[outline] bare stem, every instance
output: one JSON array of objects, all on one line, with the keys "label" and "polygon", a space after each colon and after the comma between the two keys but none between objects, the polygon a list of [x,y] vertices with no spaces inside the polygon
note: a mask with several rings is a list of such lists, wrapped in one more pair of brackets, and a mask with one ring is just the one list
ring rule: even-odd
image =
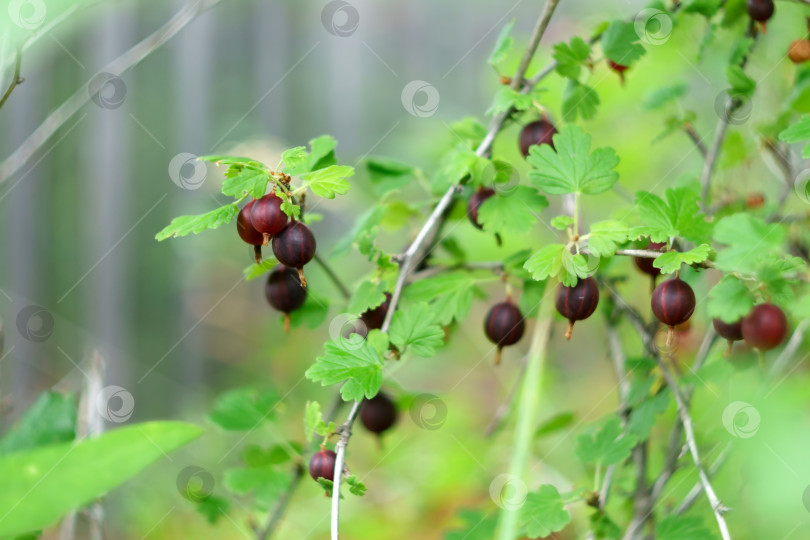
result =
[{"label": "bare stem", "polygon": [[14,70],[11,81],[5,92],[0,100],[0,109],[4,105],[15,88],[25,80],[20,76],[23,44],[20,44],[17,48]]},{"label": "bare stem", "polygon": [[[697,499],[700,494],[703,490],[701,483],[699,481],[689,492],[682,502],[675,508],[674,513],[676,515],[680,515],[687,511]],[[727,459],[730,454],[731,446],[730,442],[721,452],[721,453],[715,460],[710,467],[707,473],[711,477],[715,476]]]}]

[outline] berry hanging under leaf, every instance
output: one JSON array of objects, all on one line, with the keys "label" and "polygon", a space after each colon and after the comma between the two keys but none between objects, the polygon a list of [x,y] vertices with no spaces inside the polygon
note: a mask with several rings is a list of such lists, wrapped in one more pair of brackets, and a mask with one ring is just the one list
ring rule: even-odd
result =
[{"label": "berry hanging under leaf", "polygon": [[262,258],[261,247],[264,241],[264,235],[256,230],[252,224],[250,216],[252,208],[256,200],[254,199],[247,203],[239,212],[236,219],[237,231],[241,239],[246,243],[254,246],[254,255],[256,263],[260,265]]},{"label": "berry hanging under leaf", "polygon": [[767,31],[767,21],[774,15],[775,7],[773,0],[747,0],[747,11],[751,19],[760,23],[764,35]]},{"label": "berry hanging under leaf", "polygon": [[360,319],[364,324],[366,333],[371,330],[381,328],[385,320],[391,300],[391,294],[385,292],[385,299],[382,304],[372,309],[367,310],[360,315]]},{"label": "berry hanging under leaf", "polygon": [[272,248],[275,256],[282,264],[297,270],[300,278],[301,285],[305,287],[307,283],[302,267],[314,257],[316,246],[315,237],[306,225],[298,221],[291,221],[282,231],[274,236],[272,242]]},{"label": "berry hanging under leaf", "polygon": [[519,139],[520,150],[524,157],[528,157],[530,146],[535,145],[548,144],[554,150],[553,136],[557,133],[557,130],[551,122],[543,118],[525,125],[521,131]]},{"label": "berry hanging under leaf", "polygon": [[284,328],[285,332],[289,332],[290,328],[290,313],[298,309],[304,304],[307,294],[306,289],[301,285],[299,275],[295,269],[283,266],[279,266],[270,273],[265,288],[266,298],[271,306],[284,314]]},{"label": "berry hanging under leaf", "polygon": [[336,452],[323,448],[311,457],[309,464],[309,472],[312,478],[317,481],[319,478],[323,478],[331,482],[334,478],[335,470]]},{"label": "berry hanging under leaf", "polygon": [[557,311],[570,322],[565,334],[566,339],[570,340],[575,322],[586,319],[592,315],[597,307],[599,299],[599,291],[597,282],[592,276],[584,279],[580,279],[575,286],[571,287],[560,285],[557,294],[555,304]]},{"label": "berry hanging under leaf", "polygon": [[775,348],[781,344],[787,335],[788,329],[787,319],[781,308],[770,303],[756,305],[742,321],[742,337],[748,345],[761,351],[768,351]]},{"label": "berry hanging under leaf", "polygon": [[694,311],[696,304],[695,293],[689,285],[678,277],[660,283],[653,292],[651,300],[652,311],[658,320],[669,327],[666,344],[671,346],[674,335],[674,327],[684,323],[689,320]]},{"label": "berry hanging under leaf", "polygon": [[253,226],[256,230],[264,235],[264,245],[268,245],[270,236],[274,235],[282,231],[288,223],[288,216],[281,210],[282,200],[272,192],[253,202],[250,214],[251,222]]},{"label": "berry hanging under leaf", "polygon": [[497,366],[500,362],[502,348],[517,343],[521,338],[525,330],[525,325],[524,318],[518,307],[507,300],[492,306],[487,314],[484,327],[485,333],[489,340],[497,345],[495,360]]},{"label": "berry hanging under leaf", "polygon": [[364,400],[360,412],[360,419],[364,427],[372,433],[379,435],[392,427],[397,422],[397,411],[396,406],[392,399],[385,393],[380,392],[372,398]]},{"label": "berry hanging under leaf", "polygon": [[621,84],[624,85],[625,79],[624,72],[629,69],[629,66],[623,65],[615,62],[607,58],[607,62],[610,69],[618,74],[620,79]]},{"label": "berry hanging under leaf", "polygon": [[727,323],[718,317],[713,320],[713,325],[716,332],[727,341],[727,347],[724,356],[730,356],[734,341],[739,341],[743,339],[742,330],[742,318],[732,323]]},{"label": "berry hanging under leaf", "polygon": [[[480,187],[470,196],[467,207],[467,213],[470,220],[473,225],[480,230],[484,230],[478,219],[478,214],[480,206],[491,197],[495,195],[495,191],[493,189]],[[497,232],[494,236],[499,247],[502,244],[500,235]]]},{"label": "berry hanging under leaf", "polygon": [[[655,267],[654,264],[655,259],[648,257],[633,257],[634,263],[638,270],[650,276],[651,280],[651,290],[654,290],[657,278],[661,273],[660,269]],[[666,243],[649,242],[646,248],[648,250],[661,251],[666,247]]]}]

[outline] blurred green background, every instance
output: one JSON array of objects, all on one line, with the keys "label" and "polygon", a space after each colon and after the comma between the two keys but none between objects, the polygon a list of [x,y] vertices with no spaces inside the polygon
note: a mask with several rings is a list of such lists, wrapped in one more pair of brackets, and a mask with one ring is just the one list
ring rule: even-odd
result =
[{"label": "blurred green background", "polygon": [[[516,50],[522,50],[544,2],[428,1],[393,2],[351,1],[360,17],[357,30],[344,38],[330,33],[321,18],[325,1],[221,1],[121,78],[123,85],[111,89],[114,108],[89,101],[19,171],[0,186],[0,304],[6,339],[0,381],[6,411],[0,420],[8,428],[44,388],[78,391],[83,377],[78,367],[96,350],[106,361],[105,381],[130,391],[136,403],[130,422],[173,417],[208,426],[207,435],[114,492],[104,503],[109,538],[251,538],[245,518],[249,510],[236,503],[213,527],[178,493],[177,475],[190,464],[204,468],[216,479],[215,494],[222,494],[221,471],[237,464],[242,447],[302,438],[302,412],[307,399],[329,403],[331,393],[302,378],[329,335],[329,321],[342,312],[340,295],[318,266],[306,268],[312,292],[333,302],[324,324],[314,329],[298,326],[288,336],[264,299],[263,280],[241,280],[253,254],[230,226],[203,235],[157,243],[153,237],[174,215],[203,212],[218,206],[221,169],[188,163],[179,176],[195,179],[191,189],[168,170],[178,153],[247,155],[273,164],[281,151],[328,132],[339,140],[338,161],[359,168],[349,195],[316,206],[324,218],[313,226],[319,249],[349,286],[362,282],[370,268],[358,255],[330,257],[333,248],[376,197],[361,164],[366,156],[387,156],[421,167],[428,178],[454,139],[449,126],[467,115],[483,118],[500,83],[486,60],[500,27],[515,18]],[[504,293],[495,281],[484,288],[491,298],[477,298],[466,324],[452,329],[447,346],[433,359],[415,358],[393,368],[388,389],[394,395],[429,393],[438,397],[439,409],[404,408],[397,428],[379,444],[359,427],[349,447],[348,464],[370,489],[365,497],[345,500],[342,518],[346,539],[439,538],[462,523],[455,514],[463,507],[495,512],[489,491],[492,479],[508,470],[511,424],[490,440],[483,434],[516,377],[531,336],[505,352],[502,366],[493,366],[493,349],[480,330],[485,310]],[[713,41],[705,42],[707,22],[697,14],[681,16],[666,43],[653,47],[626,75],[625,85],[600,60],[589,79],[602,101],[595,119],[581,123],[599,146],[614,146],[621,158],[619,187],[610,195],[582,202],[585,222],[627,215],[636,189],[658,192],[699,175],[703,159],[682,131],[659,139],[670,116],[694,110],[696,131],[710,142],[717,119],[716,103],[727,85],[724,68],[742,26],[717,30]],[[715,483],[736,539],[797,539],[810,537],[810,515],[802,500],[810,481],[806,362],[799,362],[784,380],[764,380],[756,370],[731,370],[716,345],[692,408],[703,453],[709,461],[731,442],[732,456]],[[183,7],[184,2],[104,1],[82,6],[23,54],[23,82],[0,111],[0,157],[8,156],[54,109],[113,60]],[[563,340],[563,322],[555,323],[540,418],[572,410],[577,420],[572,428],[536,441],[529,487],[550,481],[563,490],[590,486],[593,478],[571,455],[578,431],[617,408],[615,377],[608,359],[603,316],[578,324],[571,343]],[[791,97],[798,69],[784,57],[789,42],[806,33],[807,6],[778,1],[777,13],[753,53],[747,72],[760,83],[751,111],[731,130],[715,180],[715,200],[761,192],[772,205],[782,188],[781,174],[760,145],[787,104],[800,111],[810,103]],[[283,397],[276,422],[247,435],[222,432],[204,418],[219,392],[244,385],[274,389]],[[562,0],[529,73],[548,64],[553,43],[590,33],[603,21],[635,15],[644,3]],[[524,247],[538,248],[554,237],[542,224],[526,237],[505,238],[502,246],[468,224],[461,205],[453,215],[453,235],[474,260],[496,261]],[[308,479],[295,495],[277,538],[326,538],[330,501]],[[402,106],[401,89],[415,79],[429,82],[441,96],[436,115],[415,118]],[[733,437],[722,423],[722,411],[735,400],[751,403],[762,415],[758,432],[751,438]],[[626,260],[616,260],[607,271],[629,276],[620,290],[649,318],[648,281]],[[45,340],[26,339],[22,309],[40,305],[54,321]],[[700,307],[679,347],[679,360],[688,364],[710,322]],[[676,505],[698,479],[693,467],[685,466],[670,483],[660,509]],[[653,90],[682,81],[689,84],[685,96],[657,111],[642,106]],[[496,141],[493,153],[528,171],[517,149],[518,126],[512,125]],[[548,114],[560,125],[562,81],[553,75],[542,82]],[[674,414],[671,407],[654,431],[652,474],[658,469]],[[380,234],[389,252],[399,252],[424,218],[412,215],[404,232]],[[702,298],[719,276],[706,272],[687,276]],[[584,508],[574,506],[575,522],[561,538],[584,538]],[[642,349],[628,328],[622,334],[630,357]],[[73,4],[47,2],[46,23]],[[403,196],[415,204],[426,200],[423,189],[406,187]],[[691,510],[715,526],[704,498]],[[424,429],[415,419],[433,417],[443,421],[437,429]],[[791,196],[787,211],[804,214],[807,204]],[[632,478],[619,478],[617,493],[632,489]],[[553,197],[545,222],[560,210]]]}]

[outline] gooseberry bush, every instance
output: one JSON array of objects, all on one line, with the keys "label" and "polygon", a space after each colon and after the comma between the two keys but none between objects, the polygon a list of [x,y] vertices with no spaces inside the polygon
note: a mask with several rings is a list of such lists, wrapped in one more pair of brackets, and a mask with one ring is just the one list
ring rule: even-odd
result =
[{"label": "gooseberry bush", "polygon": [[[246,280],[264,280],[269,310],[281,313],[285,329],[323,324],[330,307],[349,315],[345,326],[326,343],[305,374],[309,382],[333,390],[299,412],[306,437],[268,448],[245,447],[242,467],[227,471],[223,484],[243,502],[248,497],[265,524],[255,530],[262,539],[272,534],[306,473],[331,497],[332,538],[339,538],[341,505],[361,505],[366,486],[352,473],[351,436],[356,420],[376,436],[395,429],[409,392],[385,379],[389,365],[416,357],[431,358],[443,347],[452,348],[457,325],[473,318],[496,349],[490,361],[506,370],[520,362],[516,345],[529,341],[517,397],[507,404],[516,417],[508,474],[529,488],[518,504],[483,507],[462,516],[468,527],[445,534],[447,539],[585,538],[731,539],[736,535],[725,519],[729,511],[711,480],[717,468],[705,459],[706,443],[696,437],[689,406],[704,377],[732,377],[735,369],[756,369],[769,376],[775,363],[772,354],[793,355],[785,345],[793,327],[808,316],[807,238],[804,218],[783,213],[795,187],[794,152],[810,157],[810,125],[810,71],[801,65],[809,58],[806,36],[788,36],[784,54],[796,65],[794,80],[758,81],[746,72],[749,57],[761,43],[783,38],[766,33],[767,23],[781,11],[771,0],[708,0],[656,1],[628,18],[606,21],[588,35],[553,44],[553,63],[536,68],[531,61],[558,3],[549,0],[525,53],[517,48],[511,22],[502,29],[489,60],[501,85],[493,98],[488,126],[475,117],[464,118],[451,126],[458,139],[428,173],[399,160],[367,157],[360,164],[379,197],[335,247],[319,244],[319,216],[311,208],[351,194],[356,170],[338,161],[336,140],[326,134],[284,152],[272,165],[247,157],[203,156],[223,169],[222,193],[233,201],[200,215],[178,217],[156,235],[159,241],[232,225],[225,233],[254,247],[255,263],[244,269]],[[715,34],[733,35],[733,47],[725,52],[728,89],[716,100],[717,124],[712,132],[698,134],[696,114],[685,108],[686,83],[655,80],[645,109],[672,113],[660,121],[661,137],[683,137],[703,159],[691,173],[664,188],[654,177],[647,180],[648,189],[629,195],[621,189],[618,154],[609,140],[591,135],[584,126],[601,111],[593,72],[602,64],[619,85],[636,77],[637,65],[651,47],[663,47],[684,18],[702,17],[706,29],[700,55],[714,47]],[[550,338],[587,339],[597,326],[605,329],[616,378],[619,410],[586,426],[563,415],[540,424],[538,406],[544,364],[567,360],[546,355]],[[773,201],[713,183],[717,161],[736,149],[726,143],[737,127],[738,113],[752,106],[764,90],[789,95],[755,133],[762,151],[777,161],[785,175],[783,192]],[[552,484],[532,485],[526,474],[534,437],[565,429],[574,430],[580,470],[566,471],[574,490]],[[247,430],[262,422],[274,395],[235,390],[218,399],[210,418],[226,430]],[[386,251],[380,224],[393,205],[421,218],[404,251]],[[482,242],[494,242],[502,254],[495,260],[475,260],[460,248],[448,223],[478,229]],[[327,252],[342,254],[353,249],[369,262],[356,270],[356,288],[348,290],[332,270]],[[676,469],[696,470],[695,493],[676,506],[664,500],[663,491]],[[523,126],[514,144],[526,162],[512,162],[493,151],[493,144],[512,123]],[[319,283],[305,277],[311,264],[321,265],[345,296],[328,307]],[[223,495],[189,496],[213,520],[228,502]],[[516,246],[513,240],[544,226],[554,231],[556,241]],[[622,297],[627,286],[649,292],[649,305],[637,309]],[[487,313],[471,312],[472,300],[487,282],[491,306]],[[703,336],[703,345],[693,352],[678,346],[686,332]],[[562,103],[549,103],[540,82],[563,87]],[[417,201],[407,187],[414,182],[428,183],[428,192]],[[705,328],[688,327],[697,311],[714,320]],[[503,75],[504,66],[519,63],[514,76]],[[697,286],[711,290],[704,299],[694,293]]]}]

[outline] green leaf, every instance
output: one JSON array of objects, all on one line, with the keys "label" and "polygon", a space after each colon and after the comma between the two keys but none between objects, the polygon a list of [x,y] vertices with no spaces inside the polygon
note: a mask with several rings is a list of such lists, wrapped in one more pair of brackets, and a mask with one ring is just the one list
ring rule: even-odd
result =
[{"label": "green leaf", "polygon": [[649,236],[652,242],[668,242],[671,237],[681,237],[692,242],[701,244],[708,242],[711,226],[705,219],[705,215],[700,212],[699,204],[700,196],[688,187],[679,187],[666,190],[665,195],[666,201],[656,195],[642,191],[636,193],[635,204],[640,220],[644,225],[633,230],[635,236]]},{"label": "green leaf", "polygon": [[537,215],[549,205],[548,200],[534,189],[526,186],[519,186],[506,195],[497,194],[487,199],[479,208],[478,219],[485,231],[493,233],[514,234],[521,234],[529,232],[537,222]]},{"label": "green leaf", "polygon": [[274,410],[280,402],[280,398],[277,392],[270,390],[260,391],[254,388],[247,387],[227,391],[216,399],[213,410],[209,414],[209,420],[226,430],[251,430],[264,421],[272,419]]},{"label": "green leaf", "polygon": [[444,536],[444,540],[492,540],[496,535],[496,531],[498,523],[497,514],[487,515],[478,510],[462,509],[457,513],[463,522],[462,529],[454,530],[449,532]]},{"label": "green leaf", "polygon": [[684,6],[684,13],[699,13],[703,15],[707,18],[713,17],[719,10],[721,4],[720,0],[688,0]]},{"label": "green leaf", "polygon": [[443,325],[449,324],[453,320],[460,321],[465,318],[471,307],[475,285],[475,280],[466,272],[449,272],[444,274],[417,281],[408,286],[403,293],[403,297],[409,304],[425,302],[429,304],[432,315],[430,321]]},{"label": "green leaf", "polygon": [[71,441],[75,438],[76,424],[76,398],[72,395],[65,395],[51,391],[45,391],[37,399],[23,415],[14,427],[7,431],[0,442],[0,454],[7,454],[35,448],[44,445]]},{"label": "green leaf", "polygon": [[471,174],[472,169],[480,158],[470,148],[463,144],[459,144],[448,152],[441,158],[437,172],[438,177],[437,181],[445,185],[454,185],[459,183],[462,179]]},{"label": "green leaf", "polygon": [[352,474],[347,477],[345,481],[349,488],[349,492],[357,496],[362,496],[366,494],[367,489],[363,482],[355,475]]},{"label": "green leaf", "polygon": [[[535,281],[532,279],[527,279],[523,281],[522,292],[518,302],[518,306],[525,318],[535,317],[537,313],[545,292],[547,283],[544,281]],[[518,271],[522,271],[522,266]]]},{"label": "green leaf", "polygon": [[348,253],[353,245],[362,237],[370,233],[380,222],[385,214],[386,207],[381,205],[374,205],[359,216],[351,230],[336,243],[333,254],[336,256],[344,255]]},{"label": "green leaf", "polygon": [[263,259],[260,264],[252,264],[243,270],[243,274],[245,277],[246,281],[251,281],[259,277],[261,277],[271,270],[278,262],[274,259]]},{"label": "green leaf", "polygon": [[329,301],[308,289],[304,304],[299,308],[290,313],[290,321],[292,329],[303,325],[311,329],[317,328],[325,321],[329,308]]},{"label": "green leaf", "polygon": [[276,465],[286,463],[293,459],[296,459],[303,454],[303,446],[299,443],[295,441],[289,441],[282,444],[276,444],[266,448],[253,444],[247,445],[242,452],[241,457],[242,461],[249,467],[259,467],[269,465]]},{"label": "green leaf", "polygon": [[656,416],[661,414],[668,408],[670,401],[670,397],[669,392],[665,391],[644,400],[633,408],[627,426],[627,431],[639,441],[646,440],[650,435],[651,430],[655,423]]},{"label": "green leaf", "polygon": [[389,341],[388,334],[383,332],[379,329],[373,329],[367,333],[366,341],[378,352],[381,357],[384,356],[389,348]]},{"label": "green leaf", "polygon": [[730,247],[723,249],[718,249],[715,264],[721,271],[730,272],[755,273],[764,263],[784,253],[785,242],[787,233],[782,225],[778,223],[770,224],[759,218],[746,213],[740,213],[720,219],[715,225],[713,237],[716,242]]},{"label": "green leaf", "polygon": [[287,150],[283,152],[281,157],[284,170],[292,170],[299,169],[305,166],[306,159],[308,154],[305,146],[299,146]]},{"label": "green leaf", "polygon": [[517,91],[508,86],[501,86],[496,93],[492,104],[486,112],[489,115],[494,115],[514,109],[520,111],[528,109],[532,107],[534,98],[533,94],[528,94]]},{"label": "green leaf", "polygon": [[573,225],[574,221],[573,217],[566,215],[561,215],[554,218],[550,221],[550,225],[554,228],[560,230],[565,230]]},{"label": "green leaf", "polygon": [[315,401],[308,401],[306,405],[304,418],[305,436],[307,441],[311,443],[314,434],[319,425],[325,424],[322,418],[321,407],[319,402]]},{"label": "green leaf", "polygon": [[[260,169],[244,167],[238,164],[230,166],[225,175],[221,190],[224,195],[230,196],[239,199],[246,195],[255,198],[261,198],[266,192],[267,184],[270,180],[269,171]],[[258,162],[251,162],[258,167]]]},{"label": "green leaf", "polygon": [[310,152],[307,158],[306,163],[307,171],[315,171],[335,164],[334,151],[337,145],[337,141],[330,135],[323,135],[314,139],[309,142],[310,148]]},{"label": "green leaf", "polygon": [[584,120],[593,119],[601,102],[598,94],[593,88],[574,79],[568,79],[564,90],[562,107],[563,117],[567,122],[574,122],[579,116]]},{"label": "green leaf", "polygon": [[381,196],[390,191],[404,187],[410,182],[414,174],[417,170],[413,167],[403,162],[383,157],[370,157],[365,160],[366,171],[377,195]]},{"label": "green leaf", "polygon": [[281,202],[280,208],[288,217],[292,219],[296,219],[300,218],[301,210],[299,205],[295,204],[292,198],[286,193],[282,191],[278,191],[277,196],[282,199],[282,204]]},{"label": "green leaf", "polygon": [[262,509],[270,507],[288,488],[292,478],[290,472],[278,470],[270,465],[261,467],[239,468],[229,469],[225,471],[223,480],[226,487],[229,491],[237,495],[245,495],[252,494],[257,505]]},{"label": "green leaf", "polygon": [[444,332],[440,326],[430,322],[432,317],[431,309],[424,302],[412,306],[407,310],[399,310],[394,313],[389,330],[390,341],[402,352],[408,350],[421,357],[430,357],[434,355],[437,348],[442,346],[444,339]]},{"label": "green leaf", "polygon": [[669,102],[674,101],[684,96],[688,87],[686,83],[680,82],[672,85],[661,87],[648,94],[643,103],[643,108],[646,110],[655,110],[662,107]]},{"label": "green leaf", "polygon": [[606,220],[591,224],[588,240],[588,248],[592,254],[598,257],[609,257],[614,255],[619,245],[627,240],[630,232],[628,227],[619,221],[613,220]]},{"label": "green leaf", "polygon": [[344,401],[361,401],[363,397],[370,398],[375,396],[381,387],[383,362],[380,353],[362,337],[353,333],[349,338],[330,341],[325,344],[324,354],[316,359],[316,363],[306,371],[305,376],[314,382],[320,382],[322,386],[333,385],[346,381],[340,389]]},{"label": "green leaf", "polygon": [[716,536],[708,529],[704,526],[702,520],[696,517],[687,517],[679,515],[671,515],[665,517],[656,524],[655,533],[656,540],[715,540]]},{"label": "green leaf", "polygon": [[604,55],[612,61],[620,65],[629,66],[641,57],[645,52],[644,47],[638,43],[639,37],[635,30],[634,22],[630,22],[619,20],[614,20],[610,24],[602,36],[601,42]]},{"label": "green leaf", "polygon": [[555,277],[561,272],[563,255],[566,251],[566,246],[563,244],[549,244],[533,255],[526,261],[524,268],[532,274],[533,279],[538,280],[544,280],[550,277]]},{"label": "green leaf", "polygon": [[222,497],[211,495],[195,500],[196,508],[198,512],[206,517],[206,521],[210,524],[215,524],[222,516],[227,514],[230,506],[230,501]]},{"label": "green leaf", "polygon": [[550,434],[555,433],[570,426],[576,418],[574,412],[563,412],[557,414],[546,420],[539,426],[535,432],[534,437],[537,438],[549,435]]},{"label": "green leaf", "polygon": [[678,272],[683,264],[691,265],[703,262],[708,259],[711,250],[708,244],[702,244],[686,252],[669,251],[655,258],[653,262],[653,266],[660,269],[662,274],[668,274]]},{"label": "green leaf", "polygon": [[173,237],[185,236],[192,233],[196,234],[204,230],[216,228],[233,220],[239,212],[239,208],[234,204],[229,204],[204,214],[196,215],[181,216],[174,218],[168,226],[156,234],[155,238],[160,241]]},{"label": "green leaf", "polygon": [[725,322],[730,323],[734,323],[749,313],[754,304],[754,297],[750,290],[746,287],[742,281],[731,275],[727,275],[711,289],[708,296],[709,300],[707,308],[708,315],[713,318],[719,318]]},{"label": "green leaf", "polygon": [[[810,139],[810,115],[803,115],[798,121],[779,133],[779,140],[791,144],[803,141]],[[802,158],[806,159],[810,157],[810,145],[806,145],[802,152]]]},{"label": "green leaf", "polygon": [[358,315],[370,309],[373,309],[381,305],[385,300],[385,294],[386,286],[384,282],[375,283],[372,281],[364,281],[353,293],[346,311],[351,314]]},{"label": "green leaf", "polygon": [[745,74],[742,68],[738,65],[734,65],[732,66],[728,66],[726,70],[727,79],[732,89],[732,94],[736,97],[750,98],[756,87],[756,82]]},{"label": "green leaf", "polygon": [[116,429],[99,436],[75,442],[44,446],[33,450],[14,453],[0,458],[0,474],[3,479],[3,488],[0,492],[0,536],[12,536],[49,527],[69,512],[97,499],[134,476],[149,465],[200,436],[203,430],[195,426],[179,422],[149,422]]},{"label": "green leaf", "polygon": [[497,39],[493,50],[488,60],[488,63],[493,66],[497,66],[504,61],[509,53],[512,49],[514,43],[514,39],[510,35],[514,26],[515,20],[513,19],[503,27],[500,32]]},{"label": "green leaf", "polygon": [[564,42],[556,43],[553,48],[554,52],[553,57],[557,64],[555,69],[561,76],[572,79],[577,79],[580,74],[582,65],[587,61],[591,53],[591,47],[586,41],[579,37],[573,37],[569,45]]},{"label": "green leaf", "polygon": [[596,539],[606,539],[619,540],[621,537],[621,530],[605,513],[598,511],[594,511],[589,518],[591,529]]},{"label": "green leaf", "polygon": [[554,486],[547,484],[540,486],[537,492],[529,493],[524,504],[520,509],[518,520],[521,528],[526,531],[526,535],[533,538],[544,537],[561,530],[570,523],[571,519],[570,513],[566,510],[562,497]]},{"label": "green leaf", "polygon": [[350,188],[350,183],[345,179],[354,175],[354,168],[349,166],[343,166],[333,165],[328,167],[320,169],[314,172],[301,175],[302,178],[315,195],[329,199],[334,199],[337,194],[346,194]]},{"label": "green leaf", "polygon": [[599,463],[603,465],[610,465],[620,463],[626,459],[637,442],[636,438],[633,434],[622,435],[621,423],[618,417],[611,416],[597,432],[590,434],[585,434],[578,437],[575,453],[579,460],[585,463]]},{"label": "green leaf", "polygon": [[529,172],[529,177],[540,190],[552,195],[560,195],[578,192],[593,195],[608,191],[618,179],[618,173],[613,170],[619,164],[619,159],[612,148],[602,148],[591,151],[591,136],[587,134],[578,126],[568,125],[553,137],[556,151],[549,145],[537,145],[530,147],[530,154],[527,160],[534,169]]}]

